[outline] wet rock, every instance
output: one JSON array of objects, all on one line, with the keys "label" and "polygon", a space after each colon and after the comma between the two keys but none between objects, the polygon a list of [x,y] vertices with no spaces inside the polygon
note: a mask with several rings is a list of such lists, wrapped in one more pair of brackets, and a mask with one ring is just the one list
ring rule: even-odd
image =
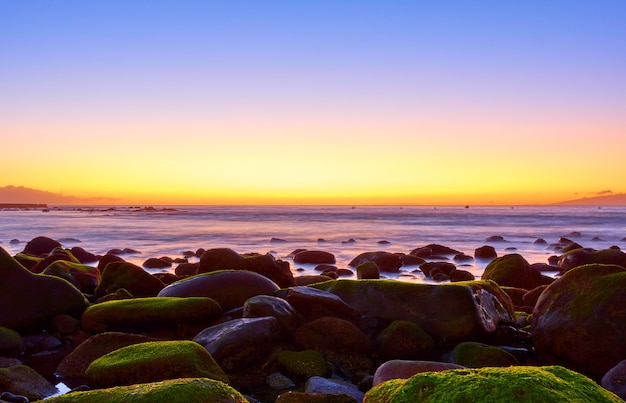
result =
[{"label": "wet rock", "polygon": [[494,236],[490,236],[485,239],[485,242],[505,242],[505,238],[499,235],[492,235]]},{"label": "wet rock", "polygon": [[0,368],[0,391],[9,392],[16,395],[22,395],[34,401],[46,398],[58,392],[55,386],[50,383],[33,369],[24,365],[19,365],[6,368]]},{"label": "wet rock", "polygon": [[57,261],[65,261],[80,264],[80,261],[69,252],[70,251],[59,247],[52,250],[48,255],[44,257],[33,267],[30,270],[35,273],[42,273],[48,266]]},{"label": "wet rock", "polygon": [[324,393],[310,393],[291,391],[279,395],[275,401],[275,403],[353,403],[358,402],[351,396],[343,394],[336,395]]},{"label": "wet rock", "polygon": [[450,273],[449,278],[450,282],[454,282],[471,281],[475,280],[475,276],[470,272],[469,271],[456,269],[457,270],[454,270]]},{"label": "wet rock", "polygon": [[24,351],[25,347],[24,342],[20,334],[14,330],[6,327],[0,326],[0,356],[15,356]]},{"label": "wet rock", "polygon": [[453,256],[461,253],[460,251],[444,246],[436,244],[429,244],[429,245],[422,247],[414,249],[408,254],[415,256],[423,258],[431,258],[434,256],[444,256],[448,255]]},{"label": "wet rock", "polygon": [[338,296],[361,315],[366,315],[390,321],[397,320],[404,320],[416,323],[436,340],[461,341],[483,337],[494,332],[498,324],[510,324],[515,323],[513,306],[509,297],[492,281],[481,281],[441,284],[436,285],[404,282],[389,280],[336,280],[331,282],[316,284],[310,287],[325,290]]},{"label": "wet rock", "polygon": [[247,370],[252,366],[265,360],[274,349],[274,345],[282,340],[283,336],[280,325],[274,317],[266,317],[262,318],[244,318],[231,320],[205,329],[196,335],[193,340],[203,346],[226,372],[235,372]]},{"label": "wet rock", "polygon": [[243,317],[246,318],[273,317],[277,320],[286,335],[292,335],[298,326],[297,312],[286,300],[273,296],[259,295],[248,299],[244,304],[243,309]]},{"label": "wet rock", "polygon": [[496,402],[515,401],[538,402],[542,401],[549,402],[620,402],[620,398],[596,384],[582,375],[558,366],[539,367],[525,366],[515,366],[507,368],[491,367],[476,369],[460,369],[437,372],[427,372],[415,375],[408,379],[396,379],[379,384],[366,393],[363,403],[377,403],[403,401],[417,401],[430,403],[463,401],[472,402]]},{"label": "wet rock", "polygon": [[48,254],[54,249],[62,246],[59,242],[53,239],[44,236],[40,236],[33,239],[27,243],[23,251],[23,253],[33,256],[40,256]]},{"label": "wet rock", "polygon": [[419,373],[428,372],[435,372],[444,371],[452,369],[462,369],[462,366],[450,363],[443,362],[414,360],[404,360],[394,359],[385,362],[376,369],[373,380],[373,386],[375,386],[386,381],[393,379],[407,379]]},{"label": "wet rock", "polygon": [[145,268],[150,269],[163,269],[171,267],[172,263],[172,262],[169,261],[162,258],[147,258],[149,259],[145,260],[142,266]]},{"label": "wet rock", "polygon": [[454,261],[459,264],[467,264],[471,262],[473,262],[474,258],[471,256],[467,255],[463,253],[456,254],[453,258]]},{"label": "wet rock", "polygon": [[182,263],[178,264],[174,271],[176,276],[182,277],[186,277],[191,276],[198,274],[198,271],[199,263]]},{"label": "wet rock", "polygon": [[68,281],[85,294],[93,294],[101,279],[101,272],[95,267],[79,263],[75,263],[62,260],[57,260],[45,268],[43,274],[59,277]]},{"label": "wet rock", "polygon": [[328,379],[315,376],[310,378],[309,378],[305,384],[305,393],[311,393],[309,394],[320,393],[334,395],[347,395],[353,398],[357,402],[362,402],[364,394],[359,390],[357,386],[347,382],[334,379]]},{"label": "wet rock", "polygon": [[515,365],[519,365],[518,360],[510,353],[498,347],[476,342],[463,342],[454,347],[451,353],[450,359],[452,363],[465,367],[473,368],[492,367],[506,367]]},{"label": "wet rock", "polygon": [[228,383],[228,377],[206,350],[196,343],[189,341],[157,341],[135,344],[121,348],[105,355],[92,362],[86,370],[86,374],[89,384],[94,387],[99,388],[152,382],[178,378],[196,378],[201,377],[218,380],[222,382]]},{"label": "wet rock", "polygon": [[82,326],[87,331],[95,333],[109,331],[122,331],[134,333],[140,333],[153,331],[161,329],[177,330],[181,327],[207,326],[221,315],[222,309],[218,303],[211,298],[201,297],[178,298],[174,297],[145,297],[147,298],[128,299],[109,301],[91,305],[84,313],[82,317]]},{"label": "wet rock", "polygon": [[296,385],[291,379],[284,375],[279,373],[272,373],[267,376],[266,381],[267,386],[273,389],[287,389],[295,387]]},{"label": "wet rock", "polygon": [[402,254],[401,256],[402,266],[418,266],[426,262],[423,258],[422,258],[408,254]]},{"label": "wet rock", "polygon": [[572,269],[556,280],[544,290],[536,304],[532,317],[533,341],[538,358],[544,363],[563,365],[599,381],[604,374],[626,357],[626,325],[626,310],[624,310],[624,291],[626,287],[626,269],[616,265],[589,264]]},{"label": "wet rock", "polygon": [[397,272],[402,264],[402,259],[400,255],[384,251],[377,251],[375,252],[369,252],[361,253],[350,261],[348,265],[351,267],[356,267],[367,262],[375,262],[381,272]]},{"label": "wet rock", "polygon": [[364,263],[360,264],[356,267],[357,279],[380,279],[380,271],[378,266],[374,261],[369,261]]},{"label": "wet rock", "polygon": [[247,399],[237,391],[225,383],[207,378],[185,378],[183,379],[173,379],[157,382],[147,383],[86,391],[74,392],[49,399],[45,403],[91,403],[95,402],[126,403],[131,395],[136,401],[151,402],[208,402],[231,403],[250,403]]},{"label": "wet rock", "polygon": [[540,296],[543,292],[548,286],[549,285],[542,285],[530,290],[523,295],[522,300],[522,306],[529,306],[534,307]]},{"label": "wet rock", "polygon": [[436,273],[442,273],[448,278],[450,273],[456,270],[456,266],[452,263],[448,262],[427,262],[420,265],[420,269],[426,277],[433,278]]},{"label": "wet rock", "polygon": [[508,254],[495,259],[488,264],[483,273],[481,278],[484,280],[493,280],[501,286],[505,286],[521,288],[528,290],[547,283],[552,280],[544,277],[535,269],[519,254]]},{"label": "wet rock", "polygon": [[617,365],[612,368],[602,377],[601,384],[604,388],[614,393],[622,399],[626,399],[626,360],[621,360]]},{"label": "wet rock", "polygon": [[65,313],[76,316],[80,315],[84,309],[88,306],[88,302],[80,291],[66,281],[57,277],[31,273],[10,256],[4,249],[0,248],[0,274],[3,278],[0,282],[0,325],[17,330],[40,325],[44,322],[51,320],[54,316]]},{"label": "wet rock", "polygon": [[537,245],[547,245],[547,241],[545,239],[541,238],[537,238],[533,243]]},{"label": "wet rock", "polygon": [[83,264],[94,263],[98,262],[99,258],[94,254],[85,250],[84,248],[75,246],[70,249],[70,251],[74,257],[75,256],[79,261],[79,262]]},{"label": "wet rock", "polygon": [[295,263],[308,264],[332,264],[336,263],[335,257],[332,253],[324,251],[308,250],[304,250],[294,255],[293,260]]},{"label": "wet rock", "polygon": [[436,354],[436,346],[432,337],[416,324],[412,322],[398,320],[393,322],[378,335],[375,340],[378,354],[381,360],[404,359],[421,360],[425,360],[434,358]]},{"label": "wet rock", "polygon": [[305,287],[300,286],[296,287],[292,287],[281,291],[276,295],[285,299],[301,315],[307,320],[313,320],[322,317],[331,316],[340,318],[355,322],[359,316],[355,310],[339,297],[335,294],[311,287]]},{"label": "wet rock", "polygon": [[136,334],[117,332],[107,332],[91,336],[79,345],[60,362],[57,367],[55,373],[64,378],[84,378],[86,370],[93,361],[115,350],[131,345],[156,340],[150,337]]},{"label": "wet rock", "polygon": [[223,270],[200,274],[172,283],[161,290],[158,295],[160,297],[181,297],[200,296],[212,298],[220,304],[224,311],[228,311],[232,309],[240,307],[250,298],[259,295],[273,295],[279,289],[278,285],[263,275],[253,272],[241,270]]},{"label": "wet rock", "polygon": [[198,274],[228,269],[235,270],[245,270],[255,272],[268,278],[281,287],[287,287],[295,285],[295,282],[289,266],[289,263],[281,260],[276,260],[270,253],[263,255],[254,253],[241,255],[231,249],[225,248],[214,248],[204,252],[200,258],[198,270]]},{"label": "wet rock", "polygon": [[494,247],[486,245],[475,249],[474,255],[475,259],[480,259],[487,260],[494,259],[497,257],[497,253]]},{"label": "wet rock", "polygon": [[128,262],[112,262],[107,264],[102,273],[101,281],[95,291],[95,296],[100,297],[114,292],[122,288],[127,289],[134,297],[151,297],[155,296],[164,288],[164,284],[160,280],[148,273],[140,267]]},{"label": "wet rock", "polygon": [[317,283],[319,283],[335,279],[338,276],[336,272],[318,275],[303,275],[295,277],[296,286],[308,286]]},{"label": "wet rock", "polygon": [[619,265],[626,268],[626,254],[618,249],[612,249],[596,250],[588,248],[579,248],[563,254],[558,261],[558,266],[564,271],[566,271],[579,266],[592,263],[605,264],[612,264]]}]

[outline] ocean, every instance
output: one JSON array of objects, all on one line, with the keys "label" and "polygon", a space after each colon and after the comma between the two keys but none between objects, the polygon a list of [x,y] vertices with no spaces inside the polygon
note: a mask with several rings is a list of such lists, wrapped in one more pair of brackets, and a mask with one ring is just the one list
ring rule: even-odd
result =
[{"label": "ocean", "polygon": [[[562,237],[567,237],[586,247],[601,249],[616,245],[626,247],[626,207],[522,206],[509,207],[350,206],[159,206],[152,208],[109,206],[57,206],[45,211],[40,209],[22,210],[0,210],[0,246],[12,254],[20,252],[29,240],[38,236],[47,236],[59,241],[66,247],[79,246],[95,254],[103,254],[113,248],[132,248],[142,253],[122,256],[127,260],[141,266],[147,258],[167,256],[177,259],[185,251],[223,247],[231,248],[240,253],[270,253],[277,258],[289,261],[295,274],[314,274],[314,265],[295,264],[287,256],[296,249],[324,250],[335,254],[338,268],[346,268],[349,262],[360,253],[380,250],[407,253],[414,249],[433,243],[447,246],[473,256],[475,248],[485,245],[492,245],[499,255],[518,252],[531,263],[547,263],[549,257],[558,253],[548,245],[538,245],[534,241],[541,237],[549,244],[557,242]],[[413,267],[403,267],[398,274],[383,274],[389,278],[397,278],[404,281],[425,281],[424,276]],[[462,268],[479,277],[484,269],[484,263],[474,262]],[[490,236],[501,236],[505,240],[499,242],[487,241]]]}]

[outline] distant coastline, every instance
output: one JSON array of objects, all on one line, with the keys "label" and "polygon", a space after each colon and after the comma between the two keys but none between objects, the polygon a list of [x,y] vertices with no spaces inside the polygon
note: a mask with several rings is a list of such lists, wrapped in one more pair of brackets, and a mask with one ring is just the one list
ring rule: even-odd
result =
[{"label": "distant coastline", "polygon": [[616,194],[612,195],[606,195],[593,197],[583,198],[572,200],[555,203],[552,205],[565,206],[626,206],[626,194]]},{"label": "distant coastline", "polygon": [[0,203],[0,209],[46,209],[48,208],[47,204],[35,203]]}]

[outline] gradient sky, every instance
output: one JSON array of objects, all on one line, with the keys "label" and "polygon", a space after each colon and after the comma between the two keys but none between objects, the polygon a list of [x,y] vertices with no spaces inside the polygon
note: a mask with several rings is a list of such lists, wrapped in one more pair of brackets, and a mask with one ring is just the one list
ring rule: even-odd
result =
[{"label": "gradient sky", "polygon": [[626,2],[622,0],[556,1],[126,1],[0,1],[0,186],[24,186],[73,196],[114,198],[121,203],[168,204],[349,204],[392,203],[415,204],[512,204],[545,203],[590,196],[599,192],[626,193]]}]

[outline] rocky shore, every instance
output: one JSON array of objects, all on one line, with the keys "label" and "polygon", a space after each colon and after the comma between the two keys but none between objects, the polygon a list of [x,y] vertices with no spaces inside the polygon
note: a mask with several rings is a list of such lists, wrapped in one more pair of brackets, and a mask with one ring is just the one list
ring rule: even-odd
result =
[{"label": "rocky shore", "polygon": [[[149,258],[151,268],[164,261],[177,264],[174,273],[158,273],[124,261],[124,250],[114,250],[100,257],[78,247],[66,249],[56,240],[39,236],[27,243],[23,251],[12,256],[0,247],[0,402],[67,402],[161,402],[428,402],[505,401],[622,402],[626,395],[626,255],[616,247],[597,251],[563,238],[553,246],[555,254],[546,264],[530,264],[519,254],[496,255],[492,247],[481,247],[473,251],[457,251],[441,245],[426,245],[403,254],[375,251],[357,255],[347,268],[336,267],[333,254],[322,250],[294,250],[293,262],[317,265],[319,274],[299,276],[289,263],[267,254],[243,254],[225,248],[184,252],[198,256],[197,264],[180,259]],[[431,283],[411,283],[381,278],[405,265],[417,265]],[[479,280],[463,269],[463,263],[476,259],[490,262]],[[543,273],[559,271],[555,279]]]}]

